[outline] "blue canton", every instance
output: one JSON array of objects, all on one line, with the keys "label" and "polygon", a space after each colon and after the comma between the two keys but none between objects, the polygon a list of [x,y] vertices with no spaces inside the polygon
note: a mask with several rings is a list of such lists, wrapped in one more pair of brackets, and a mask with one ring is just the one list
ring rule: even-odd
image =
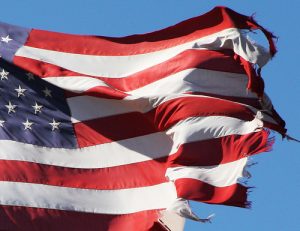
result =
[{"label": "blue canton", "polygon": [[2,30],[0,32],[0,52],[2,57],[0,60],[0,140],[12,140],[20,142],[42,146],[60,148],[76,148],[78,147],[76,138],[71,120],[70,111],[64,96],[65,91],[33,75],[24,71],[10,63],[16,51],[25,41],[28,35],[28,30],[20,28],[13,34],[8,34],[11,28],[1,26]]}]

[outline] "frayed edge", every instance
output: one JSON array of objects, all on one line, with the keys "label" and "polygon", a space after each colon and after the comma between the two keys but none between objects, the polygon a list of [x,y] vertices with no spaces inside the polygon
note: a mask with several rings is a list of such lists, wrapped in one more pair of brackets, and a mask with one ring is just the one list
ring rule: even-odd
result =
[{"label": "frayed edge", "polygon": [[299,142],[300,144],[300,140],[294,138],[286,134],[286,135],[283,137],[287,139],[287,141],[292,141]]},{"label": "frayed edge", "polygon": [[250,195],[256,187],[252,186],[248,186],[247,188],[247,200],[244,204],[245,207],[244,208],[248,209],[252,209],[253,202],[249,200],[248,199],[250,196]]},{"label": "frayed edge", "polygon": [[272,59],[275,56],[278,51],[276,44],[279,38],[278,36],[275,36],[273,32],[271,32],[260,25],[259,25],[255,19],[256,14],[254,13],[248,18],[250,23],[254,24],[249,26],[255,27],[263,32],[267,39],[269,43],[269,49]]},{"label": "frayed edge", "polygon": [[[252,209],[252,201],[246,201],[245,203],[245,207],[244,208],[248,209]],[[248,197],[248,196],[247,195],[247,197]]]},{"label": "frayed edge", "polygon": [[253,166],[258,164],[258,162],[253,162],[251,158],[250,157],[247,161],[247,163],[245,166],[243,170],[243,177],[241,177],[238,181],[238,183],[245,187],[246,187],[246,201],[244,201],[241,205],[240,203],[240,207],[248,209],[252,209],[252,201],[248,200],[250,193],[252,193],[254,188],[256,187],[252,186],[248,186],[248,181],[252,176],[248,170],[250,168]]},{"label": "frayed edge", "polygon": [[214,213],[210,215],[206,218],[204,219],[200,219],[203,220],[199,222],[206,223],[212,223],[212,219],[216,216],[215,215]]},{"label": "frayed edge", "polygon": [[[273,146],[275,142],[275,136],[270,136],[272,137],[268,137],[266,145],[264,150],[263,151],[265,152],[269,152],[273,150]],[[271,131],[267,130],[268,131],[268,135],[271,133],[269,132]]]},{"label": "frayed edge", "polygon": [[240,183],[245,186],[249,185],[248,184],[248,181],[252,176],[250,172],[251,171],[248,171],[251,167],[258,164],[258,162],[253,162],[251,158],[248,158],[246,165],[244,167],[243,171],[242,176],[239,180],[239,184]]}]

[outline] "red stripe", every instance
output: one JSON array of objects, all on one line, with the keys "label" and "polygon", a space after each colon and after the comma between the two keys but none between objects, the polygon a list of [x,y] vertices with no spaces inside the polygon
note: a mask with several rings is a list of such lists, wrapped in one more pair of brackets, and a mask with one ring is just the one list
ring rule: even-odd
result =
[{"label": "red stripe", "polygon": [[184,198],[185,199],[198,201],[207,203],[227,205],[241,207],[249,207],[250,205],[247,199],[247,192],[248,188],[240,184],[235,184],[230,186],[222,187],[216,187],[200,181],[195,179],[183,178],[184,179],[179,179],[175,181],[175,185],[177,190],[178,197]]},{"label": "red stripe", "polygon": [[271,150],[272,142],[268,138],[269,134],[268,132],[263,130],[263,131],[255,133],[251,133],[246,135],[231,135],[223,137],[206,140],[198,141],[182,144],[179,148],[175,155],[170,156],[167,162],[168,162],[169,167],[184,166],[211,166],[216,165],[223,164],[235,161],[245,157],[267,151]]},{"label": "red stripe", "polygon": [[236,55],[235,56],[236,60],[243,65],[244,69],[247,74],[248,78],[248,82],[247,89],[251,90],[253,92],[257,93],[257,94],[260,98],[263,97],[264,91],[264,81],[258,73],[254,65],[240,56]]},{"label": "red stripe", "polygon": [[254,113],[250,109],[243,105],[221,99],[204,97],[180,97],[182,98],[173,99],[161,104],[156,108],[148,113],[147,112],[147,116],[150,120],[154,122],[155,126],[160,130],[164,130],[170,127],[180,121],[189,117],[204,116],[225,116],[237,118],[247,121],[254,120]]},{"label": "red stripe", "polygon": [[[245,74],[243,67],[235,60],[233,51],[229,50],[209,51],[211,50],[187,50],[172,58],[164,62],[129,76],[121,78],[114,78],[94,77],[104,81],[115,88],[122,91],[131,91],[144,86],[153,82],[171,75],[186,69],[195,68],[234,73],[241,73]],[[16,56],[14,59],[15,64],[43,78],[45,77],[74,76],[84,76],[81,74],[70,71],[52,64],[44,63],[44,62]]]},{"label": "red stripe", "polygon": [[0,206],[0,230],[36,231],[46,230],[51,231],[65,230],[80,231],[84,230],[93,231],[113,231],[130,230],[145,231],[150,230],[154,223],[159,217],[159,211],[157,210],[144,211],[125,215],[113,215],[99,214],[85,213],[66,211],[47,209],[23,207],[11,206]]},{"label": "red stripe", "polygon": [[165,173],[165,162],[167,158],[162,158],[160,159],[147,161],[114,167],[110,167],[98,169],[82,169],[61,167],[20,161],[12,161],[0,160],[0,181],[22,182],[29,183],[45,184],[50,185],[77,188],[95,189],[104,190],[114,190],[118,189],[142,187],[154,185],[166,182]]},{"label": "red stripe", "polygon": [[250,18],[239,14],[229,9],[222,7],[217,7],[205,14],[185,21],[173,26],[154,32],[148,34],[127,36],[127,37],[116,38],[100,36],[90,36],[74,35],[38,30],[35,29],[31,31],[30,35],[25,45],[39,48],[79,54],[100,55],[110,55],[115,56],[141,54],[152,52],[164,49],[188,42],[228,28],[234,28],[253,29],[258,28],[257,26],[249,23]]},{"label": "red stripe", "polygon": [[157,130],[146,118],[144,114],[136,112],[131,112],[133,113],[128,113],[119,115],[106,117],[98,119],[91,120],[73,124],[78,143],[80,147],[84,147],[99,144],[126,139],[149,134],[157,132]]}]

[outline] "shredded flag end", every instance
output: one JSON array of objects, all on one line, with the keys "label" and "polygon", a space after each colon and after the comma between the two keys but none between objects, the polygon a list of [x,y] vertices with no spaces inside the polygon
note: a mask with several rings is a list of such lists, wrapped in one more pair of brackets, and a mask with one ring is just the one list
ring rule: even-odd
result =
[{"label": "shredded flag end", "polygon": [[[261,76],[261,70],[262,66],[257,66],[257,64],[256,63],[252,63],[244,59],[236,54],[235,59],[240,62],[241,65],[243,66],[248,78],[247,90],[250,90],[258,95],[259,98],[262,98],[264,94],[264,82]],[[278,39],[278,37],[276,36],[271,32],[263,27],[259,24],[257,22],[254,18],[256,14],[254,14],[246,19],[249,27],[249,32],[253,32],[255,30],[261,30],[264,35],[265,35],[267,40],[269,44],[269,51],[271,58],[270,56],[271,60],[275,55],[277,52],[276,43]]]},{"label": "shredded flag end", "polygon": [[[248,181],[251,177],[249,170],[252,166],[258,164],[250,157],[254,154],[258,154],[264,152],[270,152],[275,141],[275,137],[273,136],[270,137],[270,129],[263,129],[259,147],[251,153],[247,154],[248,159],[246,164],[243,170],[242,177],[238,179],[238,183],[242,186],[241,193],[241,197],[238,201],[232,198],[225,202],[226,205],[239,207],[248,209],[252,209],[252,202],[248,200],[250,194],[255,187],[248,185]],[[168,210],[173,211],[182,217],[196,221],[204,223],[211,223],[211,219],[215,216],[211,215],[206,218],[199,218],[191,209],[189,205],[189,201],[181,198],[177,198],[176,200]],[[260,114],[256,115],[259,117]],[[201,202],[210,203],[203,201]]]},{"label": "shredded flag end", "polygon": [[273,150],[273,146],[275,142],[275,136],[271,135],[271,130],[269,129],[263,129],[266,134],[266,142],[264,143],[262,148],[258,152],[258,154],[262,152],[269,152]]}]

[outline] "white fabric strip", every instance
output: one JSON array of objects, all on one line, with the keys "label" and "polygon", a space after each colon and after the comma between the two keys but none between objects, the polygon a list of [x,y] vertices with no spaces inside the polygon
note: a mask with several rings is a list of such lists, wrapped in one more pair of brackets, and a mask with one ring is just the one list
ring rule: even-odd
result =
[{"label": "white fabric strip", "polygon": [[152,107],[148,99],[140,97],[141,98],[133,97],[129,96],[122,100],[100,98],[89,96],[79,96],[77,97],[72,97],[66,99],[70,109],[71,115],[71,119],[73,123],[110,116],[128,113],[131,112],[144,112],[151,111]]},{"label": "white fabric strip", "polygon": [[243,158],[236,161],[223,164],[217,166],[201,167],[182,167],[168,168],[166,174],[169,179],[173,181],[177,179],[184,178],[189,178],[198,180],[209,184],[218,187],[224,187],[232,185],[238,183],[238,181],[243,175],[244,169],[247,163],[247,158]]},{"label": "white fabric strip", "polygon": [[33,59],[56,65],[75,72],[90,75],[116,78],[125,77],[145,69],[163,62],[171,58],[188,49],[233,49],[236,54],[253,63],[256,63],[261,66],[265,64],[270,58],[270,54],[259,46],[253,44],[242,35],[241,36],[241,31],[235,28],[230,28],[180,45],[162,50],[154,52],[143,54],[127,56],[105,56],[85,55],[54,51],[26,46],[21,47],[16,53],[16,56],[24,57]]},{"label": "white fabric strip", "polygon": [[237,135],[243,135],[247,134],[261,130],[263,126],[263,122],[256,118],[251,121],[247,122],[239,119],[229,117],[219,116],[211,116],[209,117],[191,117],[185,120],[181,121],[171,128],[167,130],[166,134],[168,134],[172,139],[174,148],[178,147],[182,144],[196,141],[205,140],[236,134]]},{"label": "white fabric strip", "polygon": [[251,122],[244,122],[235,118],[225,117],[213,117],[191,118],[186,120],[171,128],[167,133],[155,133],[148,135],[133,138],[125,140],[77,149],[50,148],[21,143],[13,141],[5,140],[0,140],[0,159],[5,160],[14,160],[31,162],[65,167],[78,168],[101,168],[112,167],[134,163],[137,163],[167,156],[176,153],[180,144],[201,140],[211,139],[234,134],[246,134],[257,131],[261,126],[261,122],[256,119]]},{"label": "white fabric strip", "polygon": [[51,148],[38,146],[7,140],[0,140],[0,144],[1,148],[0,153],[0,159],[5,160],[13,160],[26,161],[43,164],[75,168],[102,168],[111,167],[140,162],[154,159],[166,156],[171,152],[172,144],[172,140],[163,133],[154,133],[145,136],[141,136],[116,142],[108,143],[77,149]]},{"label": "white fabric strip", "polygon": [[102,86],[106,87],[110,87],[104,81],[94,78],[82,76],[68,76],[64,77],[56,77],[44,78],[42,79],[54,85],[63,89],[71,91],[77,93],[81,93],[86,91],[94,87]]},{"label": "white fabric strip", "polygon": [[46,185],[14,182],[0,182],[0,193],[1,191],[0,202],[1,205],[22,206],[37,208],[54,209],[81,212],[86,212],[104,214],[125,214],[148,210],[167,208],[169,206],[174,202],[177,196],[174,184],[171,182],[146,187],[112,190],[98,190],[70,188]]}]

